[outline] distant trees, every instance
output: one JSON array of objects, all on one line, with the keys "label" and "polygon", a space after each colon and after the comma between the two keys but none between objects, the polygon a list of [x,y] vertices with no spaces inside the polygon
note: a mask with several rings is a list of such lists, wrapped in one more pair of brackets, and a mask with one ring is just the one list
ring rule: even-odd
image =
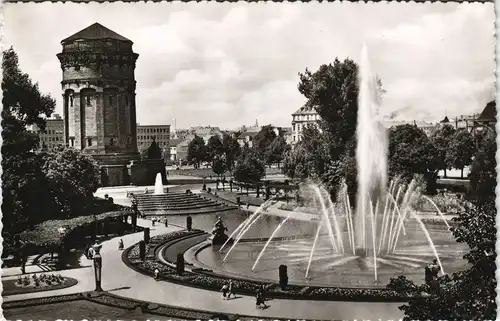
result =
[{"label": "distant trees", "polygon": [[450,147],[454,138],[456,131],[450,124],[446,124],[439,127],[430,137],[433,144],[436,150],[436,160],[437,170],[444,170],[444,177],[447,178],[447,170],[452,168],[452,164],[453,162],[449,156],[448,158]]},{"label": "distant trees", "polygon": [[422,174],[426,181],[428,192],[434,192],[436,187],[437,171],[439,166],[439,151],[423,131],[423,130],[414,125],[400,125],[390,129],[389,136],[389,172],[391,177],[399,176],[409,182],[417,174]]},{"label": "distant trees", "polygon": [[192,163],[193,163],[196,168],[199,168],[200,164],[207,159],[207,152],[203,138],[199,137],[200,136],[195,135],[193,139],[189,142],[188,147],[187,160]]},{"label": "distant trees", "polygon": [[266,125],[261,128],[261,130],[253,137],[252,147],[264,155],[273,141],[277,138],[277,136],[272,125]]},{"label": "distant trees", "polygon": [[468,166],[472,164],[472,160],[477,151],[476,148],[473,135],[465,129],[461,129],[456,131],[451,140],[448,146],[446,153],[446,163],[452,168],[461,169],[461,177],[463,178],[464,167]]},{"label": "distant trees", "polygon": [[264,156],[267,164],[278,164],[278,169],[284,158],[285,153],[290,147],[282,136],[277,136],[266,149],[264,153]]},{"label": "distant trees", "polygon": [[249,183],[255,183],[259,181],[265,176],[265,163],[257,151],[251,149],[248,153],[242,154],[235,167],[234,172],[234,177],[236,181],[244,182]]}]

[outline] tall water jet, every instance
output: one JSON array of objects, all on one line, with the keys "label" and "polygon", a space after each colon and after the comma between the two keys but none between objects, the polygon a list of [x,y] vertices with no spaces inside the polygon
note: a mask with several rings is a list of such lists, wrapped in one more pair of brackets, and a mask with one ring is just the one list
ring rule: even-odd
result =
[{"label": "tall water jet", "polygon": [[375,75],[371,73],[366,45],[363,45],[358,73],[359,83],[358,109],[357,124],[357,151],[356,149],[358,190],[354,230],[356,238],[356,248],[361,250],[359,254],[363,255],[367,255],[366,251],[370,246],[368,240],[371,233],[371,228],[368,221],[372,219],[370,215],[371,211],[370,206],[369,195],[375,203],[384,196],[386,190],[387,178],[387,138],[386,131],[381,124],[379,114],[379,106],[380,96],[379,83]]},{"label": "tall water jet", "polygon": [[162,177],[161,173],[157,173],[155,183],[154,191],[154,195],[159,195],[164,194],[164,191]]}]

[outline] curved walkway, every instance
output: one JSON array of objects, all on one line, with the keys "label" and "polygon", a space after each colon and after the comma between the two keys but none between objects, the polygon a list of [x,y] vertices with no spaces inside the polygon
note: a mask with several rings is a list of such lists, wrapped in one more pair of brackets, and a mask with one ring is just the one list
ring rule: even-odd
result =
[{"label": "curved walkway", "polygon": [[[398,308],[402,303],[373,303],[282,300],[276,299],[268,302],[269,308],[265,310],[256,309],[254,297],[238,295],[238,299],[223,301],[220,293],[155,280],[128,268],[121,260],[122,252],[117,250],[119,237],[102,243],[103,247],[101,251],[103,259],[103,266],[102,273],[103,279],[102,286],[104,290],[123,297],[187,308],[232,314],[241,314],[268,317],[299,319],[315,319],[332,320],[377,319],[394,320],[402,318],[403,314]],[[95,287],[93,267],[60,271],[61,275],[75,278],[80,282],[75,286],[70,288],[52,291],[8,296],[3,297],[4,301],[18,300],[88,291],[92,291]],[[122,237],[126,248],[142,239],[143,233],[136,233]],[[151,236],[173,231],[180,227],[168,226],[156,226],[151,229]],[[145,220],[139,220],[137,224],[151,227],[150,222]],[[83,256],[82,260],[86,260]]]}]

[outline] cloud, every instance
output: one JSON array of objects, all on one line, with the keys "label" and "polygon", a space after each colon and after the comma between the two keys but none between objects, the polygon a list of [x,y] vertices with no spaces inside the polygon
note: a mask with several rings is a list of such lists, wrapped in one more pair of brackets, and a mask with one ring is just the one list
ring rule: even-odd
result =
[{"label": "cloud", "polygon": [[[387,93],[384,98],[383,112],[405,118],[443,119],[445,113],[451,115],[469,112],[480,112],[494,91],[494,13],[492,4],[404,3],[379,4],[337,3],[188,3],[28,4],[4,4],[5,30],[5,43],[14,45],[20,56],[21,68],[40,83],[40,88],[58,98],[58,112],[62,111],[60,83],[62,75],[56,55],[61,49],[60,40],[82,29],[96,21],[134,41],[134,49],[139,55],[136,71],[138,122],[155,124],[172,123],[175,117],[178,128],[204,124],[225,127],[235,127],[245,124],[253,124],[257,118],[261,124],[290,125],[292,113],[305,102],[297,89],[298,73],[308,68],[313,70],[337,57],[358,59],[363,42],[368,42],[373,70],[381,76]],[[45,19],[32,19],[41,15]]]}]

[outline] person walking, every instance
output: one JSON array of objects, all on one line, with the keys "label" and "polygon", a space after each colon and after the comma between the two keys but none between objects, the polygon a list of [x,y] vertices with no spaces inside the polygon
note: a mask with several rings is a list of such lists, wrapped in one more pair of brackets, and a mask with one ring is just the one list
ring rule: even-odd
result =
[{"label": "person walking", "polygon": [[154,279],[157,280],[158,280],[159,276],[159,270],[157,269],[155,269],[154,274]]},{"label": "person walking", "polygon": [[229,288],[227,284],[224,284],[221,290],[222,291],[223,299],[226,300],[227,296],[227,295]]},{"label": "person walking", "polygon": [[232,279],[229,283],[228,290],[227,299],[231,299],[230,298],[232,294],[234,298],[236,296],[233,292],[233,288]]},{"label": "person walking", "polygon": [[264,300],[263,299],[263,295],[261,289],[258,289],[256,295],[256,307],[259,308],[263,309],[267,307]]},{"label": "person walking", "polygon": [[124,248],[124,244],[122,239],[120,239],[118,243],[118,248],[119,250],[123,250]]}]

